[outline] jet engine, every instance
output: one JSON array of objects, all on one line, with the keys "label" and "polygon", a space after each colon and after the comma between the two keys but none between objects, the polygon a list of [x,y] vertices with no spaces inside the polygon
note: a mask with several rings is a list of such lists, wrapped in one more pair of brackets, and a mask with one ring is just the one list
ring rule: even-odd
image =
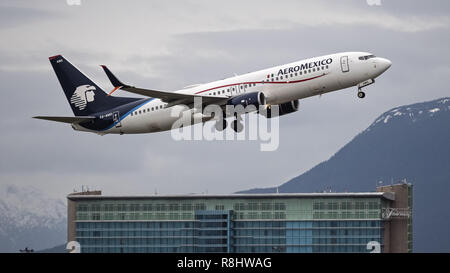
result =
[{"label": "jet engine", "polygon": [[274,106],[266,108],[266,111],[260,112],[261,114],[267,118],[273,118],[271,117],[281,116],[292,113],[298,111],[299,107],[299,100],[294,100],[289,102],[277,105],[279,109],[278,115],[277,116],[274,112],[273,114],[272,107]]},{"label": "jet engine", "polygon": [[265,96],[263,92],[251,92],[253,93],[248,93],[237,96],[230,99],[227,103],[229,105],[237,106],[239,105],[243,105],[241,106],[246,107],[249,105],[254,105],[257,109],[260,105],[264,105],[266,104],[266,100]]}]

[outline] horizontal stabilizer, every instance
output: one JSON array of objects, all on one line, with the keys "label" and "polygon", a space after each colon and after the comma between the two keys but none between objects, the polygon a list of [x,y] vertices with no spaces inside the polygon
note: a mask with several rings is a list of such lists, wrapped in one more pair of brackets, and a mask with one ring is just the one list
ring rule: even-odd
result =
[{"label": "horizontal stabilizer", "polygon": [[81,123],[87,121],[93,120],[96,118],[92,116],[81,116],[73,117],[53,116],[36,116],[32,118],[59,122],[66,123]]}]

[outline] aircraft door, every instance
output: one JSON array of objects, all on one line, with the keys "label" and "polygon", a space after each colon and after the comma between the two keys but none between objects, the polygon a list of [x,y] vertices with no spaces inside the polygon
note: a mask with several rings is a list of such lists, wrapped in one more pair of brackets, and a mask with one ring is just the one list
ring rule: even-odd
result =
[{"label": "aircraft door", "polygon": [[120,115],[118,111],[117,111],[113,113],[113,121],[116,125],[115,126],[116,128],[120,128],[121,126]]},{"label": "aircraft door", "polygon": [[244,84],[240,84],[236,87],[238,87],[238,94],[246,93],[245,92],[245,85]]},{"label": "aircraft door", "polygon": [[341,68],[342,72],[344,73],[349,72],[349,69],[348,56],[342,56],[340,60]]},{"label": "aircraft door", "polygon": [[239,85],[234,85],[230,87],[231,95],[232,96],[236,96],[238,94],[239,90]]}]

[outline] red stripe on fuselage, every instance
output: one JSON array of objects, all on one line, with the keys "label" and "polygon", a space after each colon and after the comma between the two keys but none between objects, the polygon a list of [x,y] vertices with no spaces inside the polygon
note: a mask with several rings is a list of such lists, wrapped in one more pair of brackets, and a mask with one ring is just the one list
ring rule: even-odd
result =
[{"label": "red stripe on fuselage", "polygon": [[284,84],[297,83],[312,80],[327,75],[327,73],[322,74],[322,75],[310,78],[299,80],[293,81],[275,82],[257,81],[259,82],[245,82],[230,84],[217,87],[211,88],[197,92],[194,94],[198,94],[216,89],[238,85],[245,84]]}]

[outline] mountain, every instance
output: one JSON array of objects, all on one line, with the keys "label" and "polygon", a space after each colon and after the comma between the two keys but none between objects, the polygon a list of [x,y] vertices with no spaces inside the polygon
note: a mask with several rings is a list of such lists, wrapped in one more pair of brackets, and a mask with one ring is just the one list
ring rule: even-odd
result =
[{"label": "mountain", "polygon": [[16,252],[27,247],[35,250],[48,248],[60,244],[66,240],[66,215],[67,211],[65,203],[61,200],[51,198],[34,187],[25,187],[14,185],[0,185],[0,252]]},{"label": "mountain", "polygon": [[[330,188],[334,191],[374,191],[378,180],[390,185],[391,181],[396,182],[404,178],[414,186],[413,222],[414,252],[450,252],[450,136],[450,97],[436,100],[398,107],[390,110],[378,117],[370,126],[342,148],[328,160],[319,164],[308,171],[292,179],[278,187],[280,192],[313,192],[322,191]],[[269,188],[247,190],[239,193],[261,193],[276,192],[277,187]]]}]

